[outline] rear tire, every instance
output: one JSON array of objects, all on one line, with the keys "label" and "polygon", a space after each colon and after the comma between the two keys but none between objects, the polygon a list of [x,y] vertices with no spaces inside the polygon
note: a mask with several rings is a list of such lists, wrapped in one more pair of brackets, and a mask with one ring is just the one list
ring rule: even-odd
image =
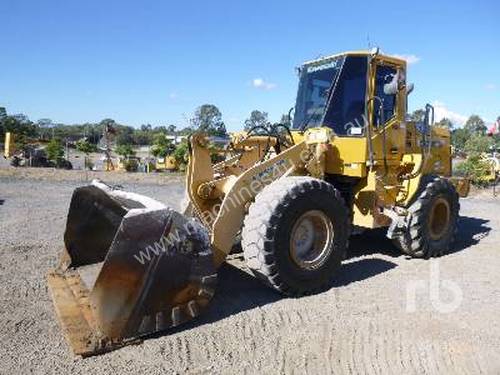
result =
[{"label": "rear tire", "polygon": [[309,177],[285,177],[267,186],[258,194],[245,219],[242,234],[242,244],[244,256],[248,266],[255,275],[273,288],[287,295],[296,296],[317,292],[323,289],[331,282],[340,266],[345,254],[349,232],[349,212],[339,192],[330,184],[322,180]]},{"label": "rear tire", "polygon": [[451,182],[444,178],[435,177],[427,184],[419,196],[409,209],[409,222],[407,230],[398,237],[393,240],[395,244],[402,252],[413,257],[422,257],[427,258],[439,256],[449,251],[454,241],[456,232],[459,213],[459,196]]}]

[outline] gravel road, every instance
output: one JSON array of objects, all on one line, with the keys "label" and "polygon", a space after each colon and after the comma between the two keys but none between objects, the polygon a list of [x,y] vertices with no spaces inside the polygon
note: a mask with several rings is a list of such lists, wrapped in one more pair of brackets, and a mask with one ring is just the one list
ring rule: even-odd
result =
[{"label": "gravel road", "polygon": [[[169,373],[393,373],[454,373],[500,373],[500,215],[500,200],[485,192],[463,200],[456,250],[436,261],[414,260],[401,256],[379,230],[368,232],[352,238],[350,253],[334,286],[326,292],[298,299],[283,298],[248,275],[237,257],[220,270],[220,283],[209,311],[199,319],[178,329],[151,337],[139,345],[126,347],[101,356],[82,359],[72,356],[57,324],[45,280],[46,272],[56,264],[61,247],[66,214],[73,188],[83,183],[79,180],[43,181],[31,178],[3,175],[0,181],[0,373],[55,373],[88,374],[145,373],[149,375]],[[162,178],[159,184],[152,179],[123,184],[127,190],[149,195],[178,209],[184,189],[178,179]]]}]

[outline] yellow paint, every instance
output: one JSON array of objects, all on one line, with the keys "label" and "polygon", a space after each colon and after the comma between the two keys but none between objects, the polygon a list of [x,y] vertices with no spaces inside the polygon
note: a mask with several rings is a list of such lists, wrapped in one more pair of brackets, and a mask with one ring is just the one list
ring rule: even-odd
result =
[{"label": "yellow paint", "polygon": [[6,132],[5,134],[4,143],[4,158],[8,159],[9,158],[15,153],[14,139],[14,135],[10,132]]},{"label": "yellow paint", "polygon": [[[379,127],[372,123],[376,107],[371,99],[375,94],[376,73],[379,66],[388,65],[397,70],[401,77],[406,77],[407,66],[405,61],[393,57],[381,55],[370,56],[365,50],[340,55],[366,56],[369,60],[366,97],[367,105],[367,115],[364,134],[357,137],[338,136],[328,127],[310,128],[304,131],[291,130],[295,145],[264,159],[267,149],[275,144],[276,139],[265,136],[249,136],[244,132],[232,133],[232,145],[235,155],[212,167],[206,139],[200,136],[192,139],[192,150],[188,170],[187,183],[189,196],[197,214],[215,209],[213,220],[201,218],[211,230],[212,242],[217,254],[217,263],[221,262],[232,247],[234,237],[241,228],[243,219],[256,193],[246,194],[236,207],[229,206],[234,200],[235,195],[249,187],[253,178],[268,169],[286,163],[287,171],[273,177],[276,179],[283,175],[307,175],[334,181],[347,181],[352,184],[354,196],[353,225],[369,228],[388,226],[392,220],[383,213],[398,206],[404,211],[412,201],[419,188],[421,177],[428,174],[447,177],[451,175],[451,157],[450,132],[446,129],[432,127],[432,147],[422,154],[421,137],[416,128],[416,124],[405,120],[407,111],[407,84],[405,79],[401,79],[396,97],[395,114]],[[454,182],[461,195],[467,193],[467,181]],[[306,63],[310,65],[320,64],[339,55],[335,55]]]},{"label": "yellow paint", "polygon": [[159,171],[165,170],[170,171],[174,171],[178,169],[178,164],[174,156],[168,155],[167,157],[161,158],[156,159],[155,165],[155,169]]}]

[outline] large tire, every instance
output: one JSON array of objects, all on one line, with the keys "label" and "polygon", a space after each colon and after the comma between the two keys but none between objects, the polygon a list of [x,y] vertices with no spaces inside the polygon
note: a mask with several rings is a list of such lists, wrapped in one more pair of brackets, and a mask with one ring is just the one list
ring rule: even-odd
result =
[{"label": "large tire", "polygon": [[330,183],[310,177],[285,177],[267,186],[258,194],[245,219],[242,234],[242,245],[244,256],[248,266],[255,275],[273,288],[286,295],[297,296],[321,291],[332,281],[345,255],[349,231],[349,212],[339,192]]},{"label": "large tire", "polygon": [[459,214],[459,196],[451,182],[444,178],[434,177],[425,185],[417,199],[413,202],[409,209],[408,226],[406,230],[398,237],[394,238],[394,243],[401,251],[410,256],[420,258],[422,257],[427,258],[440,256],[448,252],[454,242]]}]

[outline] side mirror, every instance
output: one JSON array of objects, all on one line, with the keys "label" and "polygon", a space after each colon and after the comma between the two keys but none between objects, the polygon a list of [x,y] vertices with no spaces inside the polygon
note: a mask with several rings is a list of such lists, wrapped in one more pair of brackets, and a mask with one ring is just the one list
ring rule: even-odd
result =
[{"label": "side mirror", "polygon": [[398,86],[397,81],[394,80],[389,83],[385,84],[384,83],[383,90],[385,95],[396,95],[398,92]]},{"label": "side mirror", "polygon": [[386,84],[384,84],[383,91],[384,89],[384,94],[389,95],[395,95],[399,92],[398,91],[406,87],[406,94],[408,95],[412,92],[414,88],[414,84],[410,83],[405,86],[405,81],[404,76],[399,70],[394,76],[390,82]]},{"label": "side mirror", "polygon": [[399,76],[400,76],[399,72],[392,77],[391,82],[384,84],[383,89],[385,95],[396,95],[398,92],[400,88],[400,81]]},{"label": "side mirror", "polygon": [[409,95],[410,95],[414,89],[414,85],[413,83],[409,83],[407,86],[406,92],[408,96]]}]

